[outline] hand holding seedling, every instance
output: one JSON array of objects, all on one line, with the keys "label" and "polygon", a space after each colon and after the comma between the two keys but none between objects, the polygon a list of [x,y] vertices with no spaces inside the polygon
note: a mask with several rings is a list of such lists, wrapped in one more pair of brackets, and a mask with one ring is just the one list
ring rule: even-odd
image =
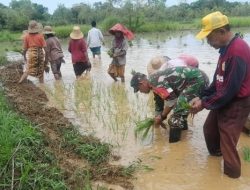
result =
[{"label": "hand holding seedling", "polygon": [[190,111],[192,114],[195,114],[202,110],[203,108],[201,99],[199,97],[195,97],[197,98],[192,99],[190,103],[191,106]]}]

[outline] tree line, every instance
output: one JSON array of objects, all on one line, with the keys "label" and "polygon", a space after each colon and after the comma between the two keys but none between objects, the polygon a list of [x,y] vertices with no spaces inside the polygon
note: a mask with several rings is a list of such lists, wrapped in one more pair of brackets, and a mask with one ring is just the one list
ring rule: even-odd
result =
[{"label": "tree line", "polygon": [[59,4],[54,13],[49,15],[48,8],[40,4],[33,3],[29,0],[12,0],[8,7],[0,3],[0,29],[5,29],[13,31],[20,31],[27,27],[28,20],[36,20],[44,24],[47,24],[55,26],[73,24],[89,24],[92,20],[96,20],[98,23],[102,23],[105,26],[109,26],[117,22],[125,23],[131,30],[136,31],[144,24],[153,22],[155,23],[159,23],[167,21],[180,22],[190,22],[196,18],[200,18],[213,11],[218,10],[229,16],[250,16],[250,3],[230,2],[223,0],[199,0],[189,4],[184,0],[178,0],[179,4],[170,7],[166,6],[167,0],[107,0],[103,2],[97,2],[92,5],[84,3],[75,4],[70,8],[65,7],[64,4]]}]

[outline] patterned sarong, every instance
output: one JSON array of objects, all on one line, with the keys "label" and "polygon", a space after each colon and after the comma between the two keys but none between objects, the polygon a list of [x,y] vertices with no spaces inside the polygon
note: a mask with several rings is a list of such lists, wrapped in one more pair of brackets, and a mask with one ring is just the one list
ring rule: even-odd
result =
[{"label": "patterned sarong", "polygon": [[39,78],[44,74],[45,64],[45,52],[43,48],[35,47],[31,47],[33,48],[29,48],[26,55],[27,59],[27,71],[30,76],[33,76]]}]

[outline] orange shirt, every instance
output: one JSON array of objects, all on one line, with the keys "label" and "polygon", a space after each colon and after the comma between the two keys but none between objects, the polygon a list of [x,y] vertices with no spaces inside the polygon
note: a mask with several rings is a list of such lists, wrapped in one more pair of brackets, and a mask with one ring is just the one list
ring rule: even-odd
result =
[{"label": "orange shirt", "polygon": [[33,47],[46,47],[46,42],[43,35],[38,33],[34,33],[36,34],[27,34],[24,38],[23,48],[26,49]]}]

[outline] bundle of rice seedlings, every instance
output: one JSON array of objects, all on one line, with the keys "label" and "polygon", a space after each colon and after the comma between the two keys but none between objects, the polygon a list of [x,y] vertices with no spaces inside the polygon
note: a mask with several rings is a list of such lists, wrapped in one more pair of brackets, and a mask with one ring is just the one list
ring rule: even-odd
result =
[{"label": "bundle of rice seedlings", "polygon": [[246,147],[248,146],[244,147],[243,148],[243,158],[245,161],[250,162],[250,147]]},{"label": "bundle of rice seedlings", "polygon": [[189,104],[185,98],[181,97],[180,96],[179,101],[180,107],[185,110],[188,110],[192,108],[190,104]]},{"label": "bundle of rice seedlings", "polygon": [[113,50],[111,49],[110,50],[109,49],[107,53],[111,58],[113,55]]},{"label": "bundle of rice seedlings", "polygon": [[142,138],[143,141],[147,136],[150,129],[153,125],[154,123],[154,119],[152,118],[147,118],[144,120],[136,122],[135,134],[136,138],[139,134]]}]

